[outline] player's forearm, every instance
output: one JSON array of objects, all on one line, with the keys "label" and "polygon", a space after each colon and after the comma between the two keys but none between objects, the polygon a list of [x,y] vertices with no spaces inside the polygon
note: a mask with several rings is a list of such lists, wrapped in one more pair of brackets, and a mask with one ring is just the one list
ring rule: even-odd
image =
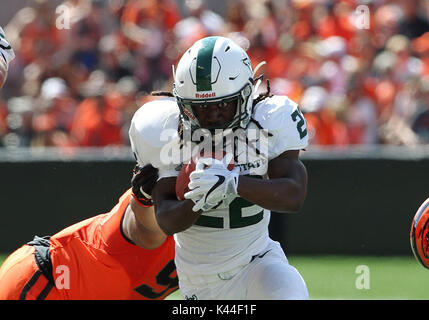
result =
[{"label": "player's forearm", "polygon": [[156,220],[153,206],[147,207],[139,205],[135,199],[131,197],[130,203],[137,225],[141,230],[153,233],[162,232]]},{"label": "player's forearm", "polygon": [[123,230],[126,236],[139,246],[146,249],[154,249],[161,245],[165,240],[166,236],[162,230],[161,230],[156,221],[153,207],[141,207],[132,197],[130,202],[131,206],[126,211],[122,223]]},{"label": "player's forearm", "polygon": [[306,195],[306,188],[292,179],[286,178],[280,178],[269,180],[256,179],[254,178],[244,176],[240,176],[238,186],[238,192],[239,196],[266,209],[278,212],[298,212],[301,208],[304,202]]},{"label": "player's forearm", "polygon": [[185,200],[181,201],[175,200],[164,200],[161,205],[158,205],[155,199],[155,210],[157,221],[161,229],[168,235],[172,235],[179,232],[183,231],[189,228],[199,217],[200,213],[194,212],[191,208],[196,204],[191,200]]}]

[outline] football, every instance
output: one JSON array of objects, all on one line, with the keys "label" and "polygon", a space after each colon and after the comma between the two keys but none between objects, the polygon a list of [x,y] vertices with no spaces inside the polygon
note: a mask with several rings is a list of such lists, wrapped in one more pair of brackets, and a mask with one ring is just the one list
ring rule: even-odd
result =
[{"label": "football", "polygon": [[410,232],[410,242],[413,253],[415,257],[424,267],[429,269],[429,205],[429,197],[419,208],[416,213],[413,219]]},{"label": "football", "polygon": [[[196,164],[200,158],[207,158],[210,156],[205,155],[202,153],[191,158],[188,162],[183,164],[177,178],[175,187],[176,195],[178,200],[185,200],[184,195],[186,193],[189,191],[188,185],[190,181],[190,175],[196,168]],[[226,153],[225,150],[221,152],[212,152],[210,157],[217,160],[222,160]],[[232,158],[228,165],[228,169],[231,170],[234,168],[234,161]]]}]

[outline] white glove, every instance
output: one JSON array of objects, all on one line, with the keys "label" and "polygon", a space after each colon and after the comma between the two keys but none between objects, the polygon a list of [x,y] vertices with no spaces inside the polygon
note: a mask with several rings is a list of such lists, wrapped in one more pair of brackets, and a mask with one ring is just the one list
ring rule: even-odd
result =
[{"label": "white glove", "polygon": [[[188,186],[191,191],[188,192],[184,195],[186,199],[191,199],[196,203],[192,210],[196,212],[200,210],[206,211],[214,208],[220,205],[227,206],[238,196],[237,192],[239,173],[239,166],[230,171],[225,163],[229,163],[229,161],[225,161],[225,159],[231,159],[232,156],[228,155],[221,161],[216,159],[206,158],[202,158],[197,162],[195,171],[190,174],[190,181]],[[204,169],[205,165],[210,167]]]},{"label": "white glove", "polygon": [[7,40],[4,32],[2,28],[0,26],[0,58],[5,60],[8,65],[10,61],[14,59],[15,55],[13,50]]}]

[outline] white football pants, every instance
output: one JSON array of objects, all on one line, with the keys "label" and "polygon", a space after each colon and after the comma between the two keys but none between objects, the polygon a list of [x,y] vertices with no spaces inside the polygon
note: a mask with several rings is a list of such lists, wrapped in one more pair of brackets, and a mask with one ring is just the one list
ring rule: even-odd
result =
[{"label": "white football pants", "polygon": [[308,291],[305,283],[299,272],[295,268],[289,264],[287,259],[279,243],[271,239],[266,248],[257,255],[253,257],[252,261],[246,265],[232,270],[228,272],[212,275],[202,276],[179,276],[179,286],[184,299],[213,300],[302,300],[309,299]]}]

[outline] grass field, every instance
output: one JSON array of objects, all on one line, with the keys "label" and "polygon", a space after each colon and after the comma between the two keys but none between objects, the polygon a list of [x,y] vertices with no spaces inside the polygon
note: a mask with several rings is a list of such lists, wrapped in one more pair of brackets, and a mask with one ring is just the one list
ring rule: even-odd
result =
[{"label": "grass field", "polygon": [[[300,271],[306,282],[308,287],[311,299],[349,299],[386,300],[399,299],[403,300],[418,299],[429,299],[429,271],[421,266],[412,256],[398,257],[365,257],[355,256],[345,257],[327,256],[313,257],[305,256],[297,257],[289,257],[290,263]],[[367,282],[368,288],[362,288],[362,268],[357,266],[364,266],[368,274]]]},{"label": "grass field", "polygon": [[[338,256],[288,256],[290,263],[298,269],[307,283],[311,299],[336,300],[340,299],[351,300],[424,300],[429,299],[429,270],[424,269],[412,256],[394,257]],[[180,292],[175,292],[168,299],[181,299]],[[6,257],[0,255],[0,265]]]}]

